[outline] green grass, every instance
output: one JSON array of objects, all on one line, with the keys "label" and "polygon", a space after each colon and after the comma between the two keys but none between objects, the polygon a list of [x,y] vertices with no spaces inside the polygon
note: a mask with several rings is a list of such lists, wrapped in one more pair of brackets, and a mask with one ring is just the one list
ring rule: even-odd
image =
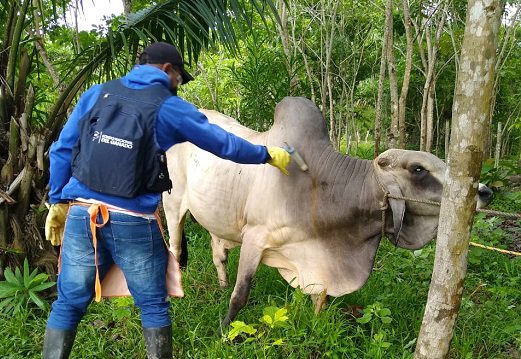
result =
[{"label": "green grass", "polygon": [[[183,272],[183,283],[186,295],[184,299],[172,299],[171,314],[173,321],[173,343],[175,358],[412,358],[426,300],[434,257],[434,243],[417,252],[398,249],[385,240],[379,249],[373,272],[365,286],[357,292],[332,300],[324,311],[315,317],[310,298],[288,286],[275,269],[262,265],[255,276],[248,304],[238,315],[237,320],[255,326],[263,335],[259,337],[244,334],[232,341],[226,340],[228,328],[222,334],[219,325],[226,312],[232,288],[223,290],[218,287],[215,270],[212,263],[209,236],[197,225],[191,223],[188,229],[190,254],[188,269]],[[513,259],[501,254],[472,249],[465,286],[465,290],[449,358],[521,358],[521,258]],[[91,305],[87,314],[81,324],[71,358],[144,358],[145,350],[140,328],[139,312],[128,299],[117,299]],[[35,307],[13,316],[0,316],[0,324],[3,334],[0,340],[0,358],[40,358],[47,312]],[[270,306],[287,309],[287,320],[279,327],[270,328],[260,322],[264,309]],[[487,237],[498,237],[495,227],[482,222],[486,220],[482,217],[476,227],[478,236],[485,244]],[[353,305],[373,310],[371,318],[365,323],[358,322],[351,314]],[[230,283],[234,282],[239,250],[232,250],[229,261]],[[389,310],[391,321],[381,319]]]}]

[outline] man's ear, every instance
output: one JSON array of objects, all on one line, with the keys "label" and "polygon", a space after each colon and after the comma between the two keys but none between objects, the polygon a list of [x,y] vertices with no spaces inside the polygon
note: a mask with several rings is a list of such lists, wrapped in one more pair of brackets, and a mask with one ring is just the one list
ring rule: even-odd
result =
[{"label": "man's ear", "polygon": [[161,70],[167,73],[167,74],[171,71],[173,70],[172,64],[170,63],[165,63],[161,65]]}]

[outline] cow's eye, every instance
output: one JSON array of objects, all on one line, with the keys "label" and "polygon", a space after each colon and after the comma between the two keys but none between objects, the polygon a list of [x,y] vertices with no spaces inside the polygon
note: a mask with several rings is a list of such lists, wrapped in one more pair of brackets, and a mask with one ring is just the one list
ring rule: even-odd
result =
[{"label": "cow's eye", "polygon": [[410,167],[410,171],[415,174],[418,175],[426,173],[427,171],[423,166],[419,165],[415,164],[417,165],[413,165]]}]

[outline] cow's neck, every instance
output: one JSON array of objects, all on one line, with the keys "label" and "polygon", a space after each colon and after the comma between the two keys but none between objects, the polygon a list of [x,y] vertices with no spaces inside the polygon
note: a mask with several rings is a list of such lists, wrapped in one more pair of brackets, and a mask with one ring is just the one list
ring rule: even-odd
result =
[{"label": "cow's neck", "polygon": [[333,149],[330,145],[324,146],[319,147],[319,151],[312,151],[318,155],[311,157],[310,173],[312,177],[312,185],[319,191],[321,200],[326,200],[325,205],[334,207],[335,211],[347,206],[348,211],[345,216],[349,217],[356,208],[356,204],[359,204],[358,208],[363,208],[365,212],[359,214],[367,220],[372,219],[375,211],[379,212],[381,206],[380,202],[383,198],[383,192],[376,180],[374,174],[374,170],[372,161],[350,157],[339,153]]},{"label": "cow's neck", "polygon": [[376,252],[379,245],[382,225],[381,216],[381,202],[383,198],[383,192],[376,181],[372,161],[354,158],[342,155],[327,146],[318,151],[319,155],[313,158],[310,167],[312,178],[312,191],[315,213],[311,215],[314,219],[314,228],[322,238],[327,237],[335,247],[335,242],[342,242],[345,260],[350,262],[358,275],[356,282],[361,286],[365,283],[372,269]]}]

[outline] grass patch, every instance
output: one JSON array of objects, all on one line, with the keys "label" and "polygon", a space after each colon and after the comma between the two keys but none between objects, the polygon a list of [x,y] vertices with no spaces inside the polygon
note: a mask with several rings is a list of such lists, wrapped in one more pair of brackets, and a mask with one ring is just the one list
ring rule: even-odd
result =
[{"label": "grass patch", "polygon": [[[232,288],[220,289],[212,262],[209,235],[196,224],[190,223],[187,231],[190,251],[189,265],[182,275],[186,298],[171,300],[174,355],[179,358],[412,358],[427,296],[434,257],[434,244],[413,252],[395,248],[386,240],[380,246],[372,275],[362,289],[344,297],[332,299],[324,311],[315,316],[310,298],[289,286],[273,268],[261,265],[254,279],[248,304],[235,319],[256,330],[255,334],[240,333],[232,341],[228,338],[230,327],[221,332],[219,325],[226,312]],[[473,249],[470,255],[464,294],[449,358],[521,358],[521,258],[513,258],[492,252]],[[139,314],[129,298],[103,300],[101,304],[92,304],[81,324],[71,358],[144,358],[145,350],[141,332]],[[2,315],[0,319],[3,335],[0,341],[1,358],[40,358],[47,311],[35,307],[12,316]],[[511,232],[498,233],[495,221],[480,216],[475,227],[475,237],[486,243],[487,237],[498,241]],[[282,310],[287,318],[271,328],[264,316],[268,307]],[[228,266],[231,284],[235,280],[239,249],[231,250]]]}]

